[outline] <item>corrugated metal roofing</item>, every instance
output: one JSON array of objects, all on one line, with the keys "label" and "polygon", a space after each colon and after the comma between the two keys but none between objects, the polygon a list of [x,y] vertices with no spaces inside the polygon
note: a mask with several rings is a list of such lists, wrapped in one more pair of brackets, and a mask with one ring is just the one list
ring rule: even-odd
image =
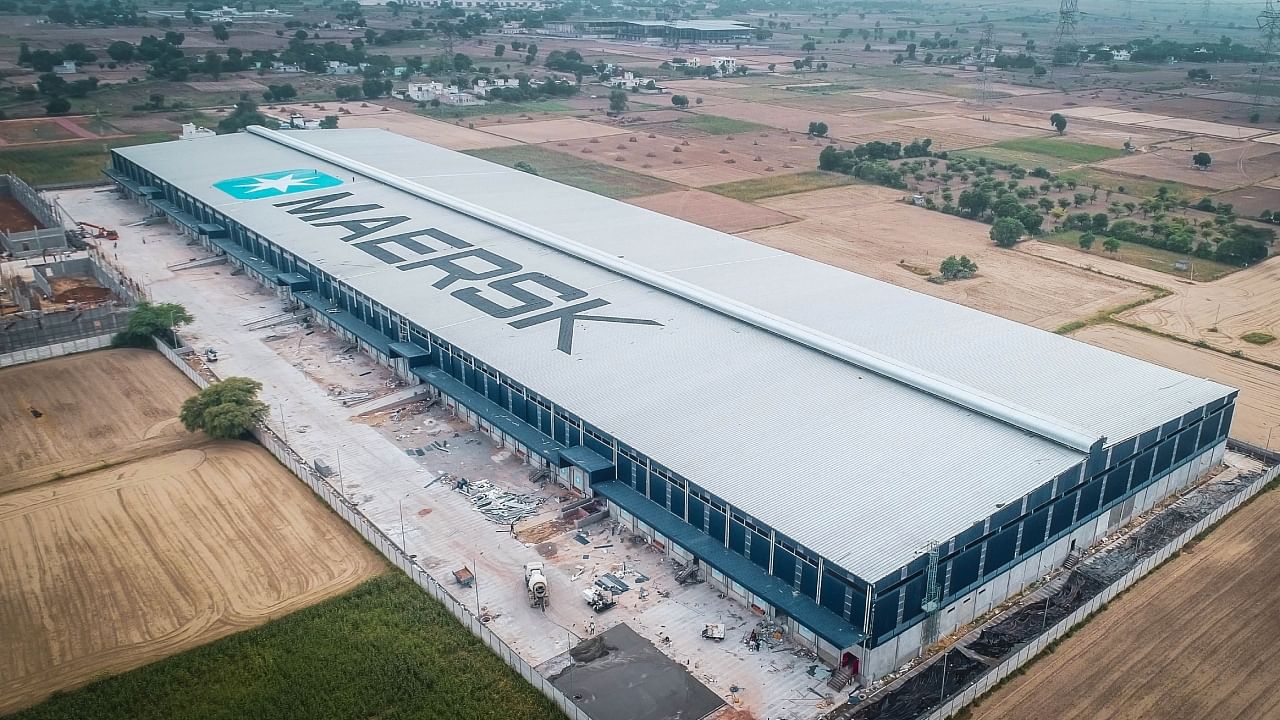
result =
[{"label": "corrugated metal roofing", "polygon": [[[945,540],[1082,459],[1081,453],[864,370],[568,255],[260,137],[239,135],[119,149],[121,154],[543,395],[858,575],[875,579],[908,562],[928,540]],[[1232,389],[530,175],[376,129],[297,133],[304,141],[691,283],[1095,434],[1117,442],[1229,394]],[[364,215],[411,217],[413,221],[370,237],[431,226],[612,303],[593,313],[658,321],[662,326],[576,322],[571,355],[557,350],[559,327],[552,321],[517,330],[432,286],[443,274],[432,267],[405,273],[340,240],[349,229],[309,225],[274,204],[340,191],[354,193],[339,204],[377,203],[386,209]],[[211,185],[222,180],[295,168],[320,170],[344,181],[339,187],[268,200],[236,200]]]}]

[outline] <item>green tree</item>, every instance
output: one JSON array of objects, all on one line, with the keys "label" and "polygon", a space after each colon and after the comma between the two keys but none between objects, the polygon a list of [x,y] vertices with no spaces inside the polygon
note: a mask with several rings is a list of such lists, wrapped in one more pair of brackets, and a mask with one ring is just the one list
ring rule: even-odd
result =
[{"label": "green tree", "polygon": [[223,42],[228,41],[230,34],[225,24],[220,23],[216,23],[211,26],[213,35],[216,40]]},{"label": "green tree", "polygon": [[133,59],[135,48],[131,43],[123,41],[114,41],[107,48],[107,54],[113,60],[120,63],[127,63]]},{"label": "green tree", "polygon": [[505,54],[506,48],[505,44],[498,44],[494,46],[494,53],[493,53],[495,57],[501,57]]},{"label": "green tree", "polygon": [[171,336],[173,330],[178,326],[190,323],[193,319],[189,312],[182,305],[174,303],[159,303],[141,302],[135,307],[124,330],[114,336],[111,344],[116,347],[152,347],[156,335],[163,335]]},{"label": "green tree", "polygon": [[1103,243],[1103,248],[1106,252],[1114,254],[1120,250],[1121,244],[1119,240],[1113,237],[1108,237]]},{"label": "green tree", "polygon": [[525,161],[518,161],[513,167],[515,169],[532,175],[539,176],[540,174],[536,168],[531,164]]},{"label": "green tree", "polygon": [[71,110],[71,102],[65,98],[59,97],[54,97],[45,105],[46,114],[53,115],[63,114]]},{"label": "green tree", "polygon": [[959,256],[949,256],[941,262],[939,270],[942,277],[947,280],[967,279],[973,277],[976,273],[979,267],[973,261],[966,256],[963,255]]},{"label": "green tree", "polygon": [[827,134],[829,129],[826,123],[821,121],[810,121],[808,128],[808,133],[813,136],[818,137],[825,137]]},{"label": "green tree", "polygon": [[1049,119],[1050,123],[1060,135],[1064,134],[1068,123],[1067,118],[1060,113],[1053,113]]},{"label": "green tree", "polygon": [[322,129],[338,129],[339,117],[335,115],[326,115],[320,122],[319,127]]},{"label": "green tree", "polygon": [[989,233],[992,240],[997,246],[1006,248],[1014,246],[1023,236],[1025,228],[1021,222],[1013,218],[997,218]]},{"label": "green tree", "polygon": [[268,407],[256,397],[262,386],[260,382],[246,377],[229,377],[202,390],[185,401],[180,411],[180,420],[189,432],[203,431],[209,436],[216,439],[233,439],[242,437],[261,421],[267,415]]},{"label": "green tree", "polygon": [[1201,170],[1207,170],[1212,161],[1211,155],[1206,152],[1199,152],[1193,155],[1192,160],[1196,167]]},{"label": "green tree", "polygon": [[1087,233],[1080,233],[1080,250],[1087,250],[1093,246],[1093,233],[1085,232]]},{"label": "green tree", "polygon": [[687,96],[681,95],[673,95],[671,101],[674,106],[681,109],[684,109],[688,107],[689,103]]},{"label": "green tree", "polygon": [[802,52],[813,52],[816,50],[816,46],[813,41],[809,41],[802,44],[801,48]]},{"label": "green tree", "polygon": [[610,93],[609,100],[609,108],[611,112],[618,113],[625,112],[628,108],[628,98],[626,92],[621,90],[614,90]]}]

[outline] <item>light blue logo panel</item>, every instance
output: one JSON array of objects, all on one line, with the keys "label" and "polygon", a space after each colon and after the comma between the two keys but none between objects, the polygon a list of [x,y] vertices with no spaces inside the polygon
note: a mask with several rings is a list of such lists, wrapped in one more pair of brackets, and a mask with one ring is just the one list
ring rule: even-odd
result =
[{"label": "light blue logo panel", "polygon": [[342,181],[335,177],[312,169],[294,169],[267,173],[224,180],[214,183],[214,187],[236,199],[245,200],[268,198],[320,189],[329,188],[341,185]]}]

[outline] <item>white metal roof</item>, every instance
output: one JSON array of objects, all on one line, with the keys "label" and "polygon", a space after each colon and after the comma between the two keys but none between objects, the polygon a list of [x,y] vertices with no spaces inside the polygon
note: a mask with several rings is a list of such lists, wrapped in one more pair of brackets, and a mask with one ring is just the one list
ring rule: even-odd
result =
[{"label": "white metal roof", "polygon": [[[930,540],[945,540],[1082,459],[1080,450],[890,379],[657,288],[351,171],[358,162],[436,192],[483,206],[658,276],[668,277],[909,369],[1048,422],[1116,443],[1231,393],[1229,388],[547,180],[383,131],[360,129],[286,134],[321,150],[309,154],[264,137],[247,134],[118,149],[120,153],[356,289],[458,346],[864,579],[875,580],[907,562]],[[444,274],[434,267],[403,272],[340,240],[350,228],[312,226],[274,204],[339,192],[353,193],[339,204],[378,204],[385,208],[360,217],[408,216],[413,220],[365,239],[432,226],[611,303],[591,313],[658,321],[662,326],[576,322],[571,355],[558,350],[557,322],[517,329],[448,295],[465,281],[443,290],[432,287]],[[221,180],[305,167],[342,179],[342,186],[265,200],[236,200],[211,185]],[[335,152],[332,163],[316,156]]]}]

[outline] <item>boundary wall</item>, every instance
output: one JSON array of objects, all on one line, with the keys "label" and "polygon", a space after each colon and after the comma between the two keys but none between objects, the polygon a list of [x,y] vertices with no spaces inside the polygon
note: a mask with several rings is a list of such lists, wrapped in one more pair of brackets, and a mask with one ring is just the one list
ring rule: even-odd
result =
[{"label": "boundary wall", "polygon": [[24,364],[57,357],[104,348],[110,345],[114,333],[66,341],[0,354],[0,368]]},{"label": "boundary wall", "polygon": [[1072,613],[1029,642],[1012,655],[980,676],[971,684],[953,695],[921,720],[944,720],[955,715],[1018,669],[1032,660],[1048,646],[1059,639],[1109,602],[1182,549],[1187,543],[1221,520],[1257,494],[1280,473],[1280,466],[1272,466],[1245,488],[1158,551],[1140,562],[1128,572]]},{"label": "boundary wall", "polygon": [[[485,625],[467,606],[452,595],[445,586],[435,579],[326,480],[310,467],[302,457],[291,449],[268,424],[253,430],[254,437],[274,456],[361,535],[371,545],[408,576],[430,596],[444,605],[458,621],[523,678],[557,705],[569,720],[591,720],[590,716],[575,705],[570,699]],[[188,364],[178,352],[157,340],[156,347],[167,359],[201,389],[208,387],[212,382]]]}]

